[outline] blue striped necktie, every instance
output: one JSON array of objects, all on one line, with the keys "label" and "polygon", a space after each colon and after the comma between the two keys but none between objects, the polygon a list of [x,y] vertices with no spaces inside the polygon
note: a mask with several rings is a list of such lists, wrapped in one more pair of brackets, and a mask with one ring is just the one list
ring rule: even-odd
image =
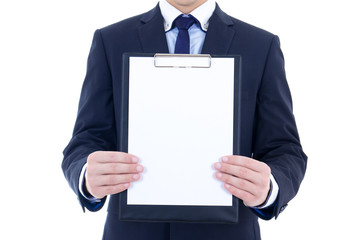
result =
[{"label": "blue striped necktie", "polygon": [[195,22],[196,20],[190,14],[187,18],[181,15],[174,20],[174,24],[178,29],[179,30],[175,45],[175,53],[178,54],[189,54],[190,52],[190,40],[188,30]]}]

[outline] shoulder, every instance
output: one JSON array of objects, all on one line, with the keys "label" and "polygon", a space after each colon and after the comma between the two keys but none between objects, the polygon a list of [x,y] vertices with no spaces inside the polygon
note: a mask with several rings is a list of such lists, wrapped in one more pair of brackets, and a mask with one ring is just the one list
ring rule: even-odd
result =
[{"label": "shoulder", "polygon": [[134,16],[120,21],[104,27],[98,30],[100,31],[102,35],[108,36],[109,35],[120,34],[125,33],[131,31],[136,28],[140,25],[141,21],[140,21],[144,14],[139,14],[141,15]]},{"label": "shoulder", "polygon": [[128,18],[124,19],[120,21],[104,27],[98,30],[100,31],[102,35],[109,36],[119,35],[124,34],[130,34],[134,32],[138,27],[142,25],[146,22],[149,21],[160,12],[158,5],[156,7],[147,12]]},{"label": "shoulder", "polygon": [[242,21],[233,17],[231,17],[234,23],[234,27],[235,31],[241,32],[245,32],[250,35],[254,37],[266,39],[272,39],[275,35],[272,33],[268,31],[250,24]]},{"label": "shoulder", "polygon": [[235,36],[237,37],[241,37],[242,39],[246,38],[247,40],[252,41],[258,42],[259,41],[263,41],[267,42],[272,40],[276,35],[270,32],[258,27],[251,24],[247,23],[232,16],[231,16],[224,12],[217,6],[217,7],[214,13],[215,14],[221,19],[229,24],[235,32]]}]

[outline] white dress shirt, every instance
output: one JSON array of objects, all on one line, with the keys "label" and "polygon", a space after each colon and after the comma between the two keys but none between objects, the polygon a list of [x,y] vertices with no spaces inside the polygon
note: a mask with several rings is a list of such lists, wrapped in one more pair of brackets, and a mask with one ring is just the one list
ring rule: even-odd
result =
[{"label": "white dress shirt", "polygon": [[[188,29],[190,40],[190,54],[200,54],[202,49],[208,27],[208,23],[210,18],[215,10],[216,4],[214,0],[209,0],[203,4],[199,7],[194,10],[190,13],[198,22],[194,24]],[[175,50],[175,45],[177,37],[179,31],[176,27],[172,28],[174,20],[180,15],[186,15],[174,7],[165,0],[160,0],[159,4],[162,15],[164,19],[164,25],[168,47],[169,49],[169,53],[173,54]]]}]

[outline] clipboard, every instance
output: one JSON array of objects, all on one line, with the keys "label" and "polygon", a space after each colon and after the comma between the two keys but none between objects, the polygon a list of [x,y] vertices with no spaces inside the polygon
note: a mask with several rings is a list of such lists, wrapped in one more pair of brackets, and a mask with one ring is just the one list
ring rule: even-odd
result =
[{"label": "clipboard", "polygon": [[120,194],[119,219],[127,221],[174,222],[221,223],[237,223],[239,200],[223,188],[223,184],[215,178],[215,170],[211,167],[224,155],[240,155],[240,130],[241,56],[184,55],[176,54],[154,54],[124,53],[123,58],[123,64],[122,95],[119,144],[119,151],[132,153],[139,157],[144,169],[141,180],[134,182],[129,189]]}]

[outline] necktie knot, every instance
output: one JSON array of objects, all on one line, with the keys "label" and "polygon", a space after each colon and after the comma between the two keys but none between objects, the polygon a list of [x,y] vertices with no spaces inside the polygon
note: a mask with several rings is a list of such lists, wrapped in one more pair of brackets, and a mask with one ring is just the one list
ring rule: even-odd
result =
[{"label": "necktie knot", "polygon": [[175,19],[174,24],[179,30],[186,30],[186,31],[195,23],[195,19],[191,16],[185,17],[181,15]]}]

